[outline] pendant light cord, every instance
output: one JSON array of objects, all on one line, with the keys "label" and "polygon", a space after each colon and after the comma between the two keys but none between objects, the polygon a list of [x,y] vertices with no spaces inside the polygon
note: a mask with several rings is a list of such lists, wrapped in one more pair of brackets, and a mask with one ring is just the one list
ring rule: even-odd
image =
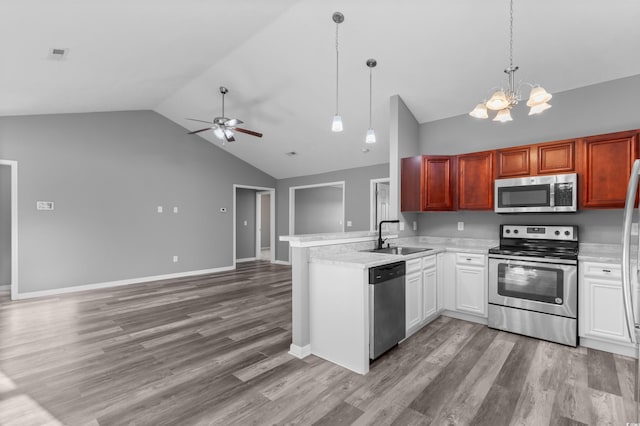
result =
[{"label": "pendant light cord", "polygon": [[339,89],[338,91],[339,85],[339,59],[338,38],[338,29],[339,23],[336,23],[336,40],[335,44],[336,52],[336,115],[340,115],[338,113],[338,103]]},{"label": "pendant light cord", "polygon": [[370,93],[369,112],[369,129],[372,129],[372,67],[369,67],[370,71]]},{"label": "pendant light cord", "polygon": [[510,69],[513,69],[513,0],[510,0],[510,52]]}]

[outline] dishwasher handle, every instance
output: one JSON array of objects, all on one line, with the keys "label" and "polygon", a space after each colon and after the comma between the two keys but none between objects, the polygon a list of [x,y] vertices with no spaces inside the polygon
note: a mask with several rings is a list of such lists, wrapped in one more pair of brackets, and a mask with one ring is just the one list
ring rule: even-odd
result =
[{"label": "dishwasher handle", "polygon": [[375,267],[369,269],[369,284],[375,285],[376,284],[385,282],[405,275],[406,266],[404,261],[392,263]]}]

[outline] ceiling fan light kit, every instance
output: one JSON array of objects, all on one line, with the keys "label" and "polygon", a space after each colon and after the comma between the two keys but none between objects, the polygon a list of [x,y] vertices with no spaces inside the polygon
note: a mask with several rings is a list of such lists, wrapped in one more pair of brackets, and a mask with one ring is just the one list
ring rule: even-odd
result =
[{"label": "ceiling fan light kit", "polygon": [[528,83],[515,84],[515,73],[519,68],[513,65],[513,0],[510,0],[510,63],[508,68],[504,70],[508,77],[508,85],[506,89],[500,89],[494,92],[489,99],[476,105],[476,107],[468,114],[475,118],[484,119],[489,118],[488,110],[498,111],[492,121],[503,122],[512,121],[511,110],[522,99],[521,92],[521,88],[522,84],[528,85],[532,87],[529,98],[526,105],[530,107],[529,115],[533,115],[538,114],[552,107],[548,102],[553,96],[542,87]]},{"label": "ceiling fan light kit", "polygon": [[219,90],[222,96],[222,116],[214,118],[212,122],[189,118],[187,120],[206,123],[212,126],[190,132],[187,134],[195,134],[209,130],[213,131],[214,136],[223,141],[223,145],[227,142],[231,142],[235,141],[234,135],[234,131],[247,134],[258,137],[263,137],[262,133],[257,132],[237,127],[239,124],[243,124],[243,121],[235,118],[228,119],[225,115],[225,109],[224,98],[228,91],[227,87],[220,86]]}]

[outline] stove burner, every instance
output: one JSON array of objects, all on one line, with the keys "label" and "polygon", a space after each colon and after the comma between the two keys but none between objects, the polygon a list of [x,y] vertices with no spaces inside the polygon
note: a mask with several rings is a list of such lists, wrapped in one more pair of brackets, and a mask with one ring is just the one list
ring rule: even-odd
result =
[{"label": "stove burner", "polygon": [[[578,256],[578,251],[577,226],[556,226],[534,227],[522,225],[500,225],[500,246],[489,249],[490,254],[541,258],[550,259],[577,260]],[[538,238],[537,232],[532,232],[533,229],[542,229],[545,233],[545,238]],[[568,238],[563,236],[568,228],[572,237]],[[513,233],[519,233],[521,237],[514,237]],[[558,232],[561,228],[562,233]]]}]

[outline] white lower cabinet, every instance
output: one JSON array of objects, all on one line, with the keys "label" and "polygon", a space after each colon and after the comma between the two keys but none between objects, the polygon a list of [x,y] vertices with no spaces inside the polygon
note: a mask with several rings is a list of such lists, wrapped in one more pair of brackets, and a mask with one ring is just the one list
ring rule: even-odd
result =
[{"label": "white lower cabinet", "polygon": [[407,337],[419,329],[434,317],[437,313],[437,288],[438,282],[437,278],[436,255],[431,255],[421,258],[408,260],[406,263],[406,275],[405,279],[406,289],[406,333]]},{"label": "white lower cabinet", "polygon": [[622,287],[621,264],[598,263],[584,261],[579,263],[579,333],[581,337],[593,338],[603,341],[614,343],[630,343],[626,328],[622,295]]},{"label": "white lower cabinet", "polygon": [[455,307],[456,311],[486,317],[487,315],[487,277],[486,256],[482,254],[456,253],[455,276]]}]

